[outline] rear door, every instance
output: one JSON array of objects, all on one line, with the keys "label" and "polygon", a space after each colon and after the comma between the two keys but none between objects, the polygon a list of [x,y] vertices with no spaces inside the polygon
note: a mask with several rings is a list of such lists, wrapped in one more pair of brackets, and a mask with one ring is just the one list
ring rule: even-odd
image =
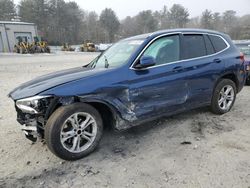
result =
[{"label": "rear door", "polygon": [[205,104],[209,104],[210,103],[214,85],[216,78],[221,74],[221,70],[223,70],[224,64],[219,57],[214,55],[216,52],[213,46],[211,41],[207,35],[203,34],[199,34],[193,33],[195,34],[182,34],[182,60],[185,61],[187,69],[186,74],[187,72],[188,85],[190,89],[189,94],[189,99],[187,102],[187,108],[191,107],[201,106]]}]

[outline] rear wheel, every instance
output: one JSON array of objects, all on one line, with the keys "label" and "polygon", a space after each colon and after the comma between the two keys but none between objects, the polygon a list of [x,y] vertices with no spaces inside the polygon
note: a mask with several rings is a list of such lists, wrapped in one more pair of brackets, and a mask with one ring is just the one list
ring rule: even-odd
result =
[{"label": "rear wheel", "polygon": [[97,110],[88,104],[76,103],[71,105],[61,107],[54,112],[49,119],[45,127],[45,139],[47,144],[49,148],[54,154],[63,159],[68,160],[76,160],[81,158],[87,155],[93,151],[97,146],[101,138],[103,130],[103,125],[101,117]]},{"label": "rear wheel", "polygon": [[211,111],[216,114],[223,114],[229,112],[232,107],[235,101],[236,97],[236,88],[235,84],[232,80],[226,79],[222,79],[217,85],[213,93],[211,105]]}]

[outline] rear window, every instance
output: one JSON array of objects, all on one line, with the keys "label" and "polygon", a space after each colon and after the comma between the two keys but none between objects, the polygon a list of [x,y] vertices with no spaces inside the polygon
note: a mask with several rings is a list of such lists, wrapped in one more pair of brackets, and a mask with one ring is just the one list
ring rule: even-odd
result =
[{"label": "rear window", "polygon": [[206,54],[206,49],[205,42],[203,36],[204,35],[198,34],[184,34],[184,44],[183,59],[187,59],[199,57],[207,55]]},{"label": "rear window", "polygon": [[209,37],[213,45],[216,52],[222,51],[223,50],[227,48],[227,44],[225,42],[221,37],[212,35],[209,35]]}]

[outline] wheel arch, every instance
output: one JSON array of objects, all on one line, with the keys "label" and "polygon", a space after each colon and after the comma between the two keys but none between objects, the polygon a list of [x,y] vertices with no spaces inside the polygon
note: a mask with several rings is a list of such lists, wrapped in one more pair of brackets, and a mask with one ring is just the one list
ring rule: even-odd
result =
[{"label": "wheel arch", "polygon": [[103,100],[97,99],[87,99],[87,100],[79,98],[79,102],[82,102],[90,105],[94,107],[100,114],[102,118],[103,122],[104,128],[110,129],[114,129],[116,126],[116,124],[117,118],[121,118],[120,113],[117,108],[116,108],[111,104]]},{"label": "wheel arch", "polygon": [[103,99],[92,98],[88,98],[77,96],[70,96],[72,97],[66,96],[68,97],[55,97],[52,101],[47,110],[45,114],[45,119],[47,120],[56,109],[60,108],[58,107],[69,105],[78,102],[85,103],[90,105],[94,107],[100,114],[102,118],[104,125],[105,128],[111,129],[116,128],[116,125],[117,121],[121,120],[121,112],[113,105]]},{"label": "wheel arch", "polygon": [[220,80],[224,79],[228,79],[233,81],[235,84],[237,92],[238,94],[239,88],[239,82],[235,73],[233,72],[228,72],[222,75],[222,76],[218,78],[215,85],[214,86],[214,90],[215,88],[220,81]]}]

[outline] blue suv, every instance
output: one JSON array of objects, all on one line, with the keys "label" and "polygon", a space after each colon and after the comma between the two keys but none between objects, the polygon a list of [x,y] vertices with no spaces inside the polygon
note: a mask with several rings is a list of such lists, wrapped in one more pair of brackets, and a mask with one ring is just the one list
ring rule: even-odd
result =
[{"label": "blue suv", "polygon": [[38,138],[44,138],[50,150],[59,157],[66,160],[74,160],[84,157],[96,148],[101,138],[104,126],[111,126],[117,130],[123,130],[163,116],[167,116],[203,106],[210,106],[213,113],[224,114],[231,109],[235,101],[237,93],[241,91],[245,82],[246,74],[243,57],[233,43],[228,35],[214,31],[197,29],[178,29],[162,31],[136,36],[119,41],[87,65],[42,76],[23,84],[8,94],[15,102],[15,106],[17,113],[17,120],[21,125],[26,137],[34,141]]}]

